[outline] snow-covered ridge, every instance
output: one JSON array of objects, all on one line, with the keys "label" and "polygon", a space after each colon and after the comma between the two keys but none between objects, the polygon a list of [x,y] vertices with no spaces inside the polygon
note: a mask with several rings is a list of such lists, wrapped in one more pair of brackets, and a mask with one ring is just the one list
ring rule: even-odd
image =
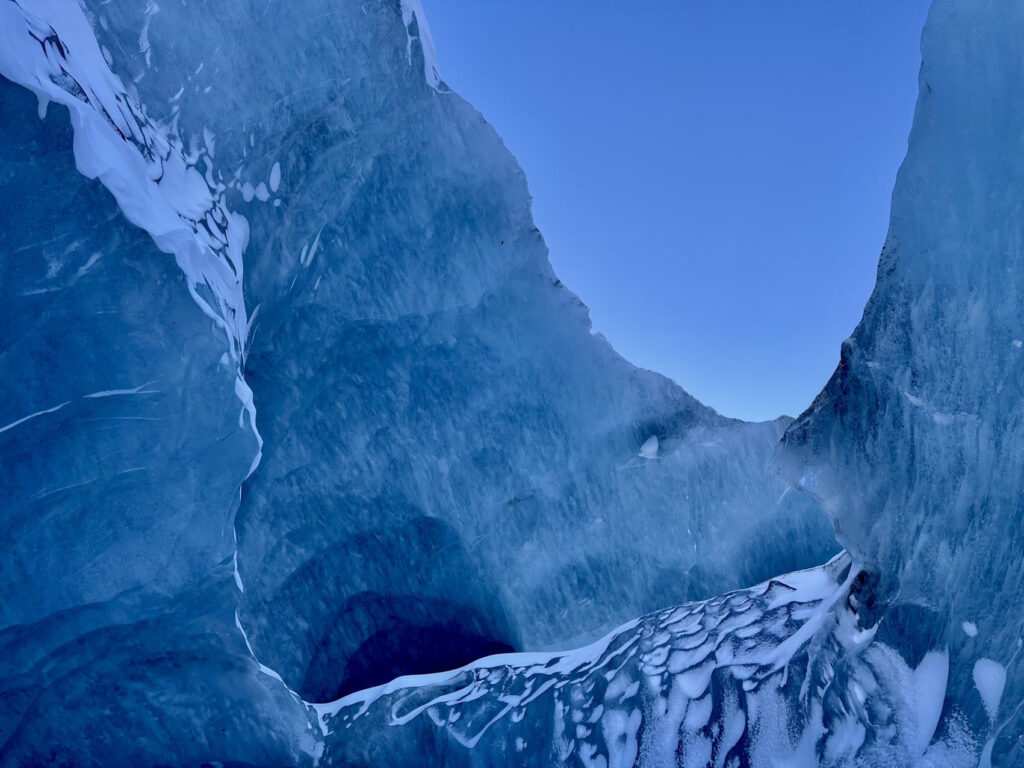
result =
[{"label": "snow-covered ridge", "polygon": [[[884,764],[907,765],[939,754],[964,756],[970,746],[967,740],[932,746],[944,700],[949,656],[942,650],[930,652],[913,668],[875,638],[877,626],[864,626],[869,617],[859,615],[857,593],[860,570],[845,552],[820,568],[793,573],[713,599],[661,611],[630,622],[588,648],[561,654],[510,654],[483,659],[454,672],[406,677],[317,708],[328,729],[327,761],[332,764],[371,763],[384,754],[407,757],[430,741],[443,754],[463,755],[473,765],[511,765],[540,749],[551,749],[547,764],[600,766],[667,765],[846,765],[858,755],[886,756]],[[916,705],[916,716],[905,723],[870,723],[878,711],[907,710],[908,701]]]},{"label": "snow-covered ridge", "polygon": [[245,358],[248,327],[242,288],[243,254],[250,234],[247,219],[229,209],[225,201],[226,186],[215,178],[210,153],[198,148],[186,148],[179,136],[149,118],[145,108],[131,97],[120,78],[111,71],[80,5],[59,0],[36,0],[30,4],[11,0],[0,5],[0,75],[33,91],[39,100],[41,117],[51,101],[68,107],[74,131],[74,152],[77,168],[85,177],[98,179],[114,196],[128,220],[147,231],[161,250],[174,256],[195,302],[225,334],[230,358],[239,373],[235,389],[258,440],[252,395],[240,372]]}]

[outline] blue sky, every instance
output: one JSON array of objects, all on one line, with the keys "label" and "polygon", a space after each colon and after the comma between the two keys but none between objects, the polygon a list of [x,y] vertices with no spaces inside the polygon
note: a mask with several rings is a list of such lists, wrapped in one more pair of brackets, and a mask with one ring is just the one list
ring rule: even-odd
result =
[{"label": "blue sky", "polygon": [[878,255],[885,237],[892,184],[903,156],[916,98],[920,35],[928,0],[649,0],[637,4],[606,0],[424,1],[443,77],[495,126],[528,175],[537,223],[545,236],[556,273],[590,306],[593,323],[629,361],[670,376],[700,399],[727,415],[759,420],[803,411],[834,370],[841,344],[859,320],[874,281]]}]

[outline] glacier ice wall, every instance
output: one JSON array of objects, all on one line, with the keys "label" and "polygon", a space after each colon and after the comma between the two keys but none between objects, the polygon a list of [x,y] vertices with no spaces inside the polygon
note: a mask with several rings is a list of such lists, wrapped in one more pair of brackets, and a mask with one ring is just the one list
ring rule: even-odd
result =
[{"label": "glacier ice wall", "polygon": [[[698,604],[658,613],[622,627],[596,646],[566,654],[497,656],[446,674],[406,678],[348,696],[322,710],[331,729],[325,759],[342,764],[372,764],[384,753],[409,756],[425,750],[452,765],[702,765],[1011,766],[1024,761],[1022,710],[1022,477],[1020,246],[1022,113],[1017,99],[1024,76],[1024,7],[1005,0],[935,0],[922,41],[921,94],[905,161],[894,192],[891,224],[874,292],[859,327],[843,346],[840,367],[814,404],[788,429],[776,462],[783,475],[826,508],[855,565],[837,559],[827,567]],[[779,584],[794,588],[779,600]]]},{"label": "glacier ice wall", "polygon": [[665,378],[632,368],[591,332],[585,308],[552,274],[522,173],[493,130],[440,80],[419,3],[313,1],[302,4],[8,1],[0,7],[0,68],[12,82],[0,81],[0,172],[5,236],[0,244],[0,490],[4,499],[0,578],[0,763],[304,764],[320,753],[321,730],[297,693],[321,701],[404,672],[446,668],[496,650],[569,643],[651,608],[709,594],[828,558],[835,545],[820,513],[765,471],[786,420],[750,425],[719,417]]},{"label": "glacier ice wall", "polygon": [[[334,698],[368,653],[392,670],[426,671],[416,646],[395,642],[407,630],[378,603],[408,596],[401,620],[422,635],[448,610],[471,618],[473,635],[514,647],[543,647],[604,629],[630,614],[738,585],[828,555],[831,538],[815,511],[763,473],[783,424],[745,425],[719,418],[662,377],[632,368],[591,332],[585,311],[551,273],[542,239],[532,224],[526,182],[498,138],[462,100],[410,82],[399,100],[413,130],[396,131],[394,115],[375,116],[364,104],[377,98],[374,77],[364,92],[353,85],[325,121],[343,120],[356,140],[322,150],[339,159],[307,166],[301,154],[313,139],[295,134],[280,159],[284,175],[297,185],[265,231],[259,216],[251,216],[254,243],[268,231],[270,252],[249,262],[249,284],[259,306],[247,368],[267,446],[260,470],[246,484],[239,516],[239,565],[246,588],[244,618],[258,653],[310,698]],[[450,665],[478,656],[476,645],[460,650],[449,633]],[[313,207],[317,215],[289,220],[290,211]],[[650,460],[639,454],[651,438],[659,445]],[[391,550],[393,559],[352,554]],[[393,663],[383,645],[403,652]],[[666,546],[664,530],[678,536]]]},{"label": "glacier ice wall", "polygon": [[[300,6],[235,0],[212,3],[7,1],[0,8],[0,82],[0,188],[5,236],[0,244],[0,496],[0,763],[348,764],[441,755],[453,765],[695,762],[762,764],[778,758],[835,765],[1013,765],[1022,761],[1021,578],[1020,248],[1022,9],[1010,0],[936,0],[924,36],[921,96],[875,292],[830,384],[799,420],[747,425],[717,416],[665,378],[631,367],[591,330],[584,306],[552,274],[521,171],[487,123],[441,81],[419,3],[310,0]],[[582,652],[495,656],[456,671],[373,686],[396,674],[452,668],[488,652],[582,642],[629,616],[713,594],[828,558],[834,542],[814,503],[765,473],[785,429],[778,468],[826,510],[849,553],[820,568],[632,621]]]},{"label": "glacier ice wall", "polygon": [[[232,519],[242,482],[258,449],[247,422],[240,423],[234,368],[221,362],[227,343],[190,296],[182,271],[155,247],[149,235],[127,222],[109,192],[77,171],[71,154],[71,128],[65,111],[52,107],[40,121],[36,98],[28,91],[0,80],[4,141],[0,146],[0,204],[5,212],[0,276],[3,298],[0,429],[3,553],[0,564],[0,765],[100,765],[112,759],[149,764],[159,757],[179,765],[226,757],[253,763],[290,763],[302,755],[308,717],[280,684],[260,674],[235,626]],[[261,720],[267,737],[254,741],[243,738]]]},{"label": "glacier ice wall", "polygon": [[494,131],[441,81],[417,3],[310,2],[303,5],[86,3],[3,4],[3,71],[23,87],[0,81],[0,192],[5,228],[0,250],[0,441],[3,542],[0,582],[0,763],[267,763],[417,761],[427,749],[456,765],[648,762],[763,764],[777,758],[834,765],[1014,765],[1022,760],[1020,432],[1020,108],[1024,11],[1008,0],[937,0],[924,35],[921,96],[875,292],[824,393],[786,432],[777,462],[783,474],[827,510],[850,557],[708,601],[645,615],[582,652],[495,656],[457,671],[372,686],[398,674],[451,668],[489,652],[582,642],[630,615],[699,598],[828,558],[833,541],[814,505],[764,472],[787,420],[753,426],[719,417],[663,377],[631,367],[591,331],[584,306],[556,280],[531,217],[526,180]]},{"label": "glacier ice wall", "polygon": [[[815,508],[765,477],[764,468],[786,422],[750,426],[716,416],[663,377],[637,370],[591,333],[585,308],[558,282],[530,214],[530,196],[522,173],[498,136],[466,102],[410,71],[403,49],[406,31],[391,24],[379,43],[360,10],[337,32],[342,70],[368,36],[374,56],[359,60],[357,76],[330,99],[274,93],[277,110],[306,110],[305,98],[314,98],[316,114],[287,124],[272,161],[281,164],[282,206],[248,212],[254,240],[246,281],[257,312],[247,371],[267,447],[260,470],[246,483],[239,518],[239,566],[246,588],[243,618],[257,653],[309,699],[324,700],[399,672],[435,669],[468,661],[487,647],[540,648],[597,634],[630,615],[761,579],[830,554],[831,536]],[[449,656],[435,658],[434,644],[403,641],[412,636],[443,638]],[[449,615],[465,626],[453,633]],[[401,599],[399,616],[386,605]]]},{"label": "glacier ice wall", "polygon": [[524,176],[492,128],[438,79],[415,6],[395,3],[311,2],[301,8],[270,3],[251,13],[248,3],[154,5],[126,1],[94,7],[96,36],[153,120],[168,125],[209,164],[231,210],[244,214],[250,231],[243,278],[250,327],[244,378],[253,391],[264,450],[259,468],[245,484],[237,520],[239,575],[245,588],[240,615],[257,656],[304,696],[321,701],[402,671],[428,671],[501,649],[543,647],[593,636],[633,614],[744,584],[828,557],[834,542],[817,509],[764,472],[786,421],[752,426],[721,418],[662,377],[633,368],[590,331],[586,310],[555,278],[531,214]]},{"label": "glacier ice wall", "polygon": [[1024,5],[1006,0],[935,0],[923,37],[920,94],[908,151],[893,193],[891,225],[879,265],[877,286],[852,337],[843,344],[840,367],[815,402],[787,432],[779,462],[785,476],[819,500],[834,521],[839,541],[867,568],[878,575],[894,643],[907,650],[922,645],[922,634],[936,635],[952,656],[948,709],[956,708],[993,741],[986,747],[999,764],[1016,765],[1024,761],[1024,679],[1020,652],[1024,635],[1024,493],[1024,252],[1022,246],[1024,191],[1024,44]]}]

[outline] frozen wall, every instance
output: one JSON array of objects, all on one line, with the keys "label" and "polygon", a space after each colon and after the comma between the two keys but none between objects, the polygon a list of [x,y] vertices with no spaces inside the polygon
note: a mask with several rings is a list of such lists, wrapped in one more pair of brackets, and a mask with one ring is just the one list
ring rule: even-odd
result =
[{"label": "frozen wall", "polygon": [[721,418],[663,377],[633,368],[590,331],[586,309],[552,274],[522,173],[491,127],[439,80],[420,10],[397,2],[173,3],[41,1],[0,6],[0,101],[3,239],[0,243],[0,490],[3,496],[0,577],[0,762],[302,764],[320,754],[322,733],[299,696],[322,701],[402,673],[445,669],[494,651],[576,643],[643,612],[826,559],[835,547],[825,518],[766,469],[786,421],[752,425]]},{"label": "frozen wall", "polygon": [[[1004,765],[1020,764],[1024,685],[1020,651],[1024,628],[1024,418],[1024,253],[1021,240],[1024,211],[1024,5],[1008,0],[935,0],[923,37],[919,100],[907,156],[895,185],[889,234],[879,267],[877,285],[858,328],[843,346],[840,367],[814,404],[788,431],[780,461],[785,476],[819,500],[835,522],[839,542],[881,578],[880,598],[889,601],[888,618],[904,648],[919,647],[929,633],[951,652],[950,706],[959,707],[979,731],[995,737],[993,756]],[[978,682],[978,670],[993,669],[1005,669],[1006,686]]]},{"label": "frozen wall", "polygon": [[399,673],[439,671],[491,652],[582,644],[620,620],[826,560],[834,545],[824,515],[765,471],[789,420],[752,426],[720,417],[660,376],[632,368],[591,331],[584,306],[552,274],[521,172],[492,129],[441,81],[419,8],[394,2],[87,4],[45,0],[0,5],[2,84],[0,295],[0,526],[0,763],[225,762],[247,764],[374,763],[381,748],[413,765],[427,753],[456,765],[500,764],[523,754],[536,764],[680,761],[857,765],[1016,765],[1022,761],[1022,568],[1021,250],[1024,10],[1011,0],[936,0],[923,39],[921,95],[875,292],[825,391],[786,432],[776,463],[782,474],[826,510],[850,556],[740,592],[635,619],[585,651],[493,657],[461,670],[374,686]]},{"label": "frozen wall", "polygon": [[[275,681],[259,673],[235,625],[232,520],[241,483],[258,449],[252,433],[240,425],[233,371],[220,363],[226,344],[189,295],[182,272],[142,231],[125,221],[110,193],[75,170],[67,110],[53,105],[41,121],[31,92],[0,80],[4,141],[0,143],[0,203],[4,218],[0,260],[2,351],[0,358],[0,531],[0,765],[151,763],[158,758],[185,765],[223,757],[254,763],[293,763],[312,742],[306,711]],[[246,737],[260,721],[261,739]]]},{"label": "frozen wall", "polygon": [[[892,221],[873,296],[854,335],[844,344],[840,368],[809,410],[787,431],[776,463],[785,477],[824,506],[855,563],[841,586],[838,562],[814,572],[828,597],[804,600],[792,575],[772,582],[792,585],[800,608],[781,618],[770,585],[648,617],[622,627],[598,646],[564,655],[494,657],[449,674],[404,679],[347,697],[323,710],[330,728],[328,760],[372,764],[381,749],[408,755],[425,748],[453,765],[502,765],[515,760],[538,765],[715,765],[1012,766],[1024,761],[1021,656],[1022,638],[1022,418],[1021,238],[1024,53],[1024,11],[1017,2],[936,0],[923,37],[920,99],[907,154],[893,197]],[[383,732],[383,746],[359,736]]]},{"label": "frozen wall", "polygon": [[161,6],[127,2],[95,7],[97,36],[153,117],[175,126],[185,146],[195,145],[227,187],[225,204],[248,219],[250,243],[244,259],[245,300],[250,319],[245,378],[254,395],[264,449],[260,467],[245,484],[237,521],[239,574],[245,587],[240,618],[259,657],[306,697],[320,701],[399,672],[450,667],[497,649],[532,649],[585,640],[638,613],[756,581],[773,573],[824,560],[834,549],[830,530],[815,507],[765,471],[786,422],[748,425],[719,417],[665,378],[633,368],[591,332],[585,307],[554,276],[531,216],[529,193],[521,169],[480,115],[433,77],[415,10],[395,3],[331,2],[294,6],[233,4]]}]

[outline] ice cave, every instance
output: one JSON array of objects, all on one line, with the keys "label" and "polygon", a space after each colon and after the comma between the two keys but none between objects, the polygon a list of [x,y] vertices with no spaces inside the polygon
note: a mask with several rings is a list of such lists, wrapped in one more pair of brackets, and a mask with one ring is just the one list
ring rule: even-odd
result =
[{"label": "ice cave", "polygon": [[420,0],[168,0],[0,0],[0,766],[564,766],[585,767],[1024,766],[1024,4],[1018,0],[934,0],[921,39],[919,96],[873,292],[832,376],[799,417],[751,424],[717,414],[668,378],[633,366],[592,330],[586,306],[552,270],[523,172],[492,126],[444,81]]}]

